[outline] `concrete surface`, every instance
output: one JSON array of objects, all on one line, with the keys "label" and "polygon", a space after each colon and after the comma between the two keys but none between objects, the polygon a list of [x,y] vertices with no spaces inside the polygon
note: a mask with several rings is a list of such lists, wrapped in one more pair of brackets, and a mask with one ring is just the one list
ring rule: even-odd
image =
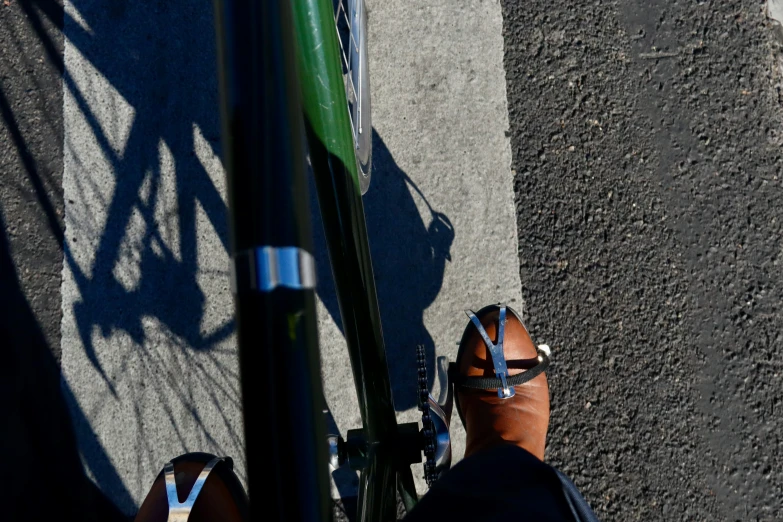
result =
[{"label": "concrete surface", "polygon": [[244,477],[242,428],[233,322],[233,305],[228,286],[227,229],[224,178],[217,148],[220,140],[211,3],[183,2],[149,3],[75,1],[65,3],[64,144],[63,184],[66,204],[66,260],[63,267],[62,304],[62,378],[74,397],[71,406],[85,466],[96,482],[127,513],[132,513],[166,461],[187,451],[204,451],[234,457],[240,477]]},{"label": "concrete surface", "polygon": [[[180,2],[162,4],[120,3],[109,8],[90,0],[76,0],[65,4],[64,175],[66,246],[62,291],[62,371],[65,384],[73,393],[77,435],[94,434],[80,440],[85,465],[98,484],[127,513],[133,512],[164,462],[189,450],[233,455],[243,478],[243,446],[231,299],[228,289],[225,190],[220,162],[211,6]],[[503,300],[521,307],[515,231],[499,5],[477,1],[465,6],[436,1],[411,7],[400,3],[369,3],[375,153],[373,185],[365,201],[396,405],[401,421],[418,420],[415,398],[415,345],[425,343],[433,369],[436,355],[455,358],[457,341],[467,320],[461,310]],[[359,426],[358,411],[325,252],[319,248],[319,315],[326,396],[333,419],[340,432]],[[338,472],[336,494],[353,497],[355,477]],[[455,452],[460,457],[464,446],[461,428],[455,427]],[[425,491],[420,468],[415,471],[421,492]]]},{"label": "concrete surface", "polygon": [[770,20],[779,25],[783,22],[783,2],[780,0],[767,0],[767,15]]}]

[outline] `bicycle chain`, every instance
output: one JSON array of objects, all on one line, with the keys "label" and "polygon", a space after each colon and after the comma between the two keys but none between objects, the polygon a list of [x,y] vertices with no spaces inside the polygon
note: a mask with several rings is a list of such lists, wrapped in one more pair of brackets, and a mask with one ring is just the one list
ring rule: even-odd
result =
[{"label": "bicycle chain", "polygon": [[418,345],[417,350],[418,399],[418,407],[422,414],[422,429],[421,434],[423,447],[422,449],[425,456],[424,469],[424,477],[429,488],[436,481],[435,466],[436,468],[435,457],[436,437],[434,424],[432,420],[429,402],[428,403],[429,394],[426,363],[426,355],[424,345]]}]

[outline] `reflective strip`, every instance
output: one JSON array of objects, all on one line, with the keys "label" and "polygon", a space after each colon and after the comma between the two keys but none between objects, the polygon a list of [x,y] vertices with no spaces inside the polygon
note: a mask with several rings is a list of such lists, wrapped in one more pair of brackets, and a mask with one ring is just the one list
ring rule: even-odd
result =
[{"label": "reflective strip", "polygon": [[243,251],[237,254],[232,265],[231,287],[233,292],[250,290],[254,291],[269,292],[278,287],[283,287],[291,289],[315,289],[316,283],[314,258],[309,252],[297,247],[277,247],[265,246]]}]

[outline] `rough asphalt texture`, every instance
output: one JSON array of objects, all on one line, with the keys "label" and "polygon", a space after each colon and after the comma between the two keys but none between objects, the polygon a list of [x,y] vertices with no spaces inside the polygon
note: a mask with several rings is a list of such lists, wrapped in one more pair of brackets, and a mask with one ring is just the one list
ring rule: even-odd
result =
[{"label": "rough asphalt texture", "polygon": [[62,9],[55,0],[20,0],[0,4],[0,361],[0,450],[4,456],[0,471],[6,479],[0,492],[4,520],[25,520],[31,517],[107,521],[119,520],[117,511],[84,476],[60,382],[58,363],[60,356],[60,276],[62,269],[63,208],[62,187]]},{"label": "rough asphalt texture", "polygon": [[0,5],[0,161],[0,210],[21,285],[26,297],[38,320],[56,359],[60,358],[60,276],[62,269],[62,221],[63,213],[62,190],[62,32],[62,11],[53,0],[38,2],[22,1]]},{"label": "rough asphalt texture", "polygon": [[781,520],[783,513],[781,369],[783,273],[781,243],[781,116],[777,60],[779,49],[760,2],[566,1],[503,1],[508,91],[517,200],[522,284],[532,335],[546,338],[555,348],[556,361],[550,375],[553,411],[548,450],[548,460],[571,475],[602,520]]}]

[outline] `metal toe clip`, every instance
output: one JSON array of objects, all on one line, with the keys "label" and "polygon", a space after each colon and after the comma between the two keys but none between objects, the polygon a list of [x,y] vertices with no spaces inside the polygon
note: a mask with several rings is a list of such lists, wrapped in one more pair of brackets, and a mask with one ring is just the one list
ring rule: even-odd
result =
[{"label": "metal toe clip", "polygon": [[193,487],[184,502],[179,502],[173,462],[169,462],[165,464],[164,469],[165,483],[169,510],[167,522],[187,522],[191,513],[193,506],[205,483],[207,478],[215,466],[224,459],[216,457],[209,461],[200,473]]},{"label": "metal toe clip", "polygon": [[500,312],[497,344],[493,344],[486,331],[479,320],[474,313],[470,309],[465,311],[468,316],[480,334],[491,355],[496,377],[500,380],[502,385],[498,390],[498,397],[504,399],[512,398],[515,394],[515,387],[510,387],[507,382],[509,376],[506,361],[504,356],[503,347],[504,334],[506,319],[506,305],[500,305]]}]

